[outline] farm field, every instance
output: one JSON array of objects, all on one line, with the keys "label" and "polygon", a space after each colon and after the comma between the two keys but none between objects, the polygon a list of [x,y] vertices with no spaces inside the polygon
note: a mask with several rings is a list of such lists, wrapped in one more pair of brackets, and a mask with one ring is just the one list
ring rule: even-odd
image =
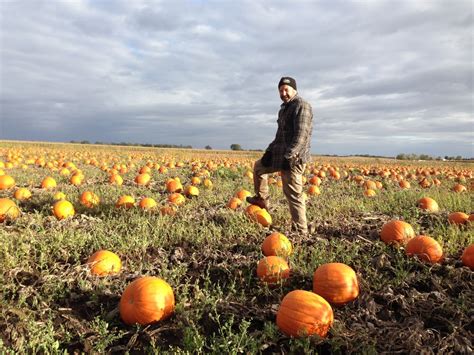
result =
[{"label": "farm field", "polygon": [[[253,193],[252,164],[262,153],[203,150],[158,149],[130,147],[16,142],[0,142],[0,174],[13,178],[15,185],[2,185],[7,179],[0,178],[0,198],[13,200],[21,213],[1,212],[0,247],[0,353],[7,353],[100,353],[107,352],[220,353],[377,353],[382,352],[417,353],[421,352],[472,353],[474,334],[474,272],[461,261],[466,248],[474,243],[474,222],[453,223],[453,212],[463,212],[473,218],[474,165],[470,163],[446,162],[404,162],[386,159],[314,157],[306,172],[307,215],[314,228],[308,237],[291,234],[289,210],[276,173],[269,178],[272,203],[271,220],[250,218],[246,201],[232,209],[228,202],[242,189]],[[280,330],[275,320],[283,298],[293,290],[313,291],[313,274],[322,264],[338,262],[350,266],[356,273],[359,290],[356,299],[341,305],[332,305],[334,320],[326,337],[312,336],[291,337]],[[122,294],[131,282],[142,276],[157,276],[170,284],[175,300],[175,308],[168,318],[147,325],[125,324],[118,309]],[[263,257],[262,242],[274,231],[287,236],[294,250],[287,258],[290,271],[288,279],[270,285],[257,278],[257,265]],[[392,220],[403,220],[412,227],[415,235],[428,235],[440,244],[444,257],[438,262],[430,262],[406,253],[408,238],[397,244],[387,244],[381,240],[382,227]],[[87,259],[101,249],[118,254],[122,265],[120,271],[106,276],[93,275]],[[438,210],[420,209],[419,200],[426,196],[437,202]],[[72,204],[74,211],[62,210],[53,210],[53,205],[65,200]],[[177,178],[182,186],[181,196],[174,195],[171,179]],[[85,191],[93,192],[98,198],[80,201]],[[132,203],[119,205],[120,197],[132,196]],[[43,182],[47,176],[55,180],[56,187]],[[16,193],[19,188],[26,188],[32,195]]]}]

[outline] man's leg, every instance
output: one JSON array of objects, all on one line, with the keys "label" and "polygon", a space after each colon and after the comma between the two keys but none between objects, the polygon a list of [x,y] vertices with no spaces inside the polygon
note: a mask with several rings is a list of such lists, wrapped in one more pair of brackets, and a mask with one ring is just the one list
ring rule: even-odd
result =
[{"label": "man's leg", "polygon": [[268,206],[269,193],[268,180],[268,174],[277,171],[271,167],[266,167],[262,165],[261,160],[257,160],[254,165],[253,178],[254,182],[254,186],[255,196],[247,199],[248,202],[256,204],[260,204],[265,205],[266,209]]},{"label": "man's leg", "polygon": [[287,171],[282,171],[283,191],[288,202],[293,224],[296,228],[298,233],[304,234],[308,233],[306,214],[306,207],[305,202],[303,199],[303,183],[302,178],[305,168],[305,164],[300,164]]}]

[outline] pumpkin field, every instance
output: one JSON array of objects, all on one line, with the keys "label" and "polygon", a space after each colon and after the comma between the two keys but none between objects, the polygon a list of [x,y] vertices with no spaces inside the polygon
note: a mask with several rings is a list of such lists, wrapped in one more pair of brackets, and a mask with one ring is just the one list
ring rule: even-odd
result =
[{"label": "pumpkin field", "polygon": [[176,149],[0,141],[0,353],[174,353],[189,354],[284,353],[473,353],[474,330],[474,165],[470,162],[410,161],[376,158],[313,157],[303,176],[310,235],[303,236],[291,232],[290,216],[278,172],[268,177],[272,204],[269,211],[248,204],[244,198],[253,193],[252,165],[262,152]]}]

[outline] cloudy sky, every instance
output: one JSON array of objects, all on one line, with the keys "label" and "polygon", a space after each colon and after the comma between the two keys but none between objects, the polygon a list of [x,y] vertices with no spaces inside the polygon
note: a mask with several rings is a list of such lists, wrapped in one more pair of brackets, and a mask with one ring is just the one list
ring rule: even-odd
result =
[{"label": "cloudy sky", "polygon": [[296,78],[300,95],[312,104],[314,115],[312,152],[316,154],[368,154],[392,156],[401,153],[474,156],[473,71],[473,6],[470,0],[417,0],[301,1],[255,0],[243,1],[219,0],[157,1],[133,0],[0,0],[0,139],[63,141],[78,140],[191,145],[197,149],[209,145],[216,149],[229,149],[230,144],[237,143],[245,149],[264,149],[275,136],[277,113],[281,102],[276,88],[281,76],[288,75]]}]

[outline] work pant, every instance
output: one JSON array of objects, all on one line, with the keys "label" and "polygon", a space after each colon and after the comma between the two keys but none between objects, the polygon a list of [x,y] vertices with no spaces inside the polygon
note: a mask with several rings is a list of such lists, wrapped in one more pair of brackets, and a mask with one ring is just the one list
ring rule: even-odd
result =
[{"label": "work pant", "polygon": [[291,216],[292,218],[292,227],[296,229],[299,233],[306,234],[307,232],[306,206],[303,197],[303,183],[302,178],[305,168],[305,164],[299,164],[291,168],[291,170],[279,170],[271,167],[266,167],[262,165],[261,160],[257,160],[254,165],[254,173],[253,177],[254,181],[254,189],[257,196],[266,200],[269,198],[268,175],[277,171],[281,171],[283,192],[288,202]]}]

